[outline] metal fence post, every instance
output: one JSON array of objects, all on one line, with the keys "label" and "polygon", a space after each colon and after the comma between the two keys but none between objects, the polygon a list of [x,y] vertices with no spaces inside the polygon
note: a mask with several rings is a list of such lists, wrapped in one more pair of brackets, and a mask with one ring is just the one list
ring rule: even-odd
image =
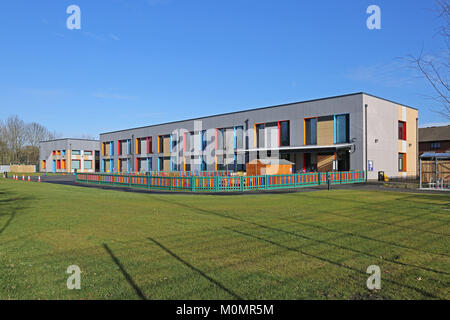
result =
[{"label": "metal fence post", "polygon": [[195,190],[195,176],[191,176],[190,181],[191,179],[191,191],[194,192]]},{"label": "metal fence post", "polygon": [[239,177],[240,181],[240,191],[244,191],[244,177],[242,176]]},{"label": "metal fence post", "polygon": [[219,178],[220,177],[216,176],[214,178],[214,190],[217,191],[219,190]]},{"label": "metal fence post", "polygon": [[327,176],[327,180],[328,190],[330,190],[330,184],[331,184],[330,180],[330,176],[329,172],[326,173]]}]

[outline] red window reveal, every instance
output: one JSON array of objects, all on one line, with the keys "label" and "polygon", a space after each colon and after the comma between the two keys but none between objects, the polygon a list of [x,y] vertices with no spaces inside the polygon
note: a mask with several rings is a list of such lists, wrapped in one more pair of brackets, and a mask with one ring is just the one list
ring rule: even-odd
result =
[{"label": "red window reveal", "polygon": [[398,124],[398,139],[401,140],[406,140],[406,122],[402,121],[399,121]]}]

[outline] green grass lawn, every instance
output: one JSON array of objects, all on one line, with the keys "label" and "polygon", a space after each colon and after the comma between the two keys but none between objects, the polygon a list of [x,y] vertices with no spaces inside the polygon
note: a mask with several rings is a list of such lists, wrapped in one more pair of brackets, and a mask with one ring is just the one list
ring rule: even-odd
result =
[{"label": "green grass lawn", "polygon": [[[0,299],[286,299],[449,299],[450,275],[450,195],[442,195],[344,190],[319,191],[302,193],[225,196],[174,194],[145,194],[0,179]],[[369,291],[366,286],[368,265],[378,265],[381,269],[381,291]],[[78,265],[81,269],[81,290],[67,290],[68,265]]]}]

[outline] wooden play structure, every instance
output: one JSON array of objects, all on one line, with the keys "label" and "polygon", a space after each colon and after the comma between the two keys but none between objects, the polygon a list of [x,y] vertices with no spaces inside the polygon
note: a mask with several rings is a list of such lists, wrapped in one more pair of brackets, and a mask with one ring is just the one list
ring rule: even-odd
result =
[{"label": "wooden play structure", "polygon": [[282,174],[292,174],[292,168],[294,164],[288,160],[280,159],[255,159],[246,164],[246,170],[247,176],[273,175]]}]

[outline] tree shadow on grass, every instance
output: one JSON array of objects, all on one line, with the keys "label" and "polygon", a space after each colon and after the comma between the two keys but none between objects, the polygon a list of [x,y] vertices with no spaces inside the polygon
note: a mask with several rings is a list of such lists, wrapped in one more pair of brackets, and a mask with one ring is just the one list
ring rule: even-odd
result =
[{"label": "tree shadow on grass", "polygon": [[[288,251],[296,252],[301,254],[339,267],[367,276],[365,272],[353,267],[345,265],[339,262],[306,252],[298,248],[290,247],[280,243],[255,235],[230,228],[225,227],[223,228],[230,231],[243,236],[248,237],[273,245],[279,247]],[[398,286],[406,288],[415,291],[420,294],[429,298],[440,298],[432,293],[431,293],[424,290],[407,285],[388,279],[384,279],[384,281],[389,282]]]},{"label": "tree shadow on grass", "polygon": [[31,196],[19,196],[15,193],[4,189],[0,191],[0,217],[5,216],[9,216],[8,220],[0,228],[0,235],[3,233],[17,216],[19,213],[20,215],[24,214],[24,210],[28,208],[26,204],[35,198]]},{"label": "tree shadow on grass", "polygon": [[[181,203],[171,200],[170,203],[175,204],[179,206],[193,210],[202,214],[213,215],[219,216],[225,218],[231,219],[249,224],[265,229],[272,231],[289,235],[317,243],[345,250],[377,259],[379,258],[378,256],[356,249],[351,248],[328,241],[324,240],[317,239],[304,235],[298,233],[277,228],[254,222],[239,218],[234,217],[224,214],[219,213],[211,210],[207,210]],[[450,273],[445,271],[437,270],[430,268],[401,262],[390,259],[384,259],[391,263],[403,266],[415,268],[430,272],[439,274],[450,275]]]},{"label": "tree shadow on grass", "polygon": [[193,266],[187,262],[157,241],[151,238],[148,238],[148,239],[162,249],[171,256],[192,270],[199,274],[204,278],[232,296],[236,299],[240,300],[244,299],[232,291],[216,280],[210,277],[204,273],[204,272],[197,268]]},{"label": "tree shadow on grass", "polygon": [[[272,231],[279,232],[312,241],[352,252],[379,259],[379,257],[366,252],[336,244],[325,240],[316,239],[293,232],[268,226],[264,225],[258,223],[216,212],[211,210],[207,210],[174,201],[173,200],[169,201],[161,199],[158,200],[176,205],[193,210],[198,213],[202,214],[213,215],[249,224]],[[415,265],[404,263],[390,259],[384,259],[388,262],[402,266],[415,268],[438,274],[449,275],[450,273],[443,271]],[[398,283],[391,280],[389,281],[393,283],[416,291],[425,296],[433,298],[438,298],[437,296],[423,290]],[[356,271],[361,272],[360,270],[350,268],[341,264],[341,263],[317,256],[318,259]],[[269,240],[261,238],[257,239],[276,245],[278,244]],[[288,250],[293,249],[285,246],[285,249],[289,248]],[[316,256],[306,253],[305,254],[316,257]],[[237,232],[239,232],[231,229],[224,228]],[[253,235],[247,235],[254,237]]]},{"label": "tree shadow on grass", "polygon": [[403,245],[403,244],[370,237],[352,232],[348,232],[316,225],[309,223],[283,218],[278,219],[291,223],[302,225],[327,232],[342,234],[350,237],[354,237],[370,241],[382,243],[387,245],[411,250],[416,251],[425,252],[423,253],[438,255],[446,257],[450,257],[450,255],[443,253],[436,252],[424,250],[419,248]]},{"label": "tree shadow on grass", "polygon": [[139,298],[143,300],[148,300],[145,296],[142,291],[134,281],[130,275],[125,269],[118,258],[116,257],[108,246],[107,244],[103,244],[103,246],[106,251],[110,256],[113,261],[119,268],[126,280],[134,290],[139,297]]}]

